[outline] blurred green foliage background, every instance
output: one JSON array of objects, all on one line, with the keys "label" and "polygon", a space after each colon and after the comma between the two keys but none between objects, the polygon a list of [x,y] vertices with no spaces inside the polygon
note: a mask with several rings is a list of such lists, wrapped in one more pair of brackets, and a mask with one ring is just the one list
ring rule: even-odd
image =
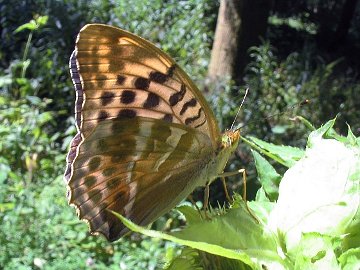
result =
[{"label": "blurred green foliage background", "polygon": [[[73,104],[75,95],[68,71],[68,60],[74,46],[76,36],[81,27],[87,23],[96,22],[111,24],[135,33],[151,41],[171,55],[201,87],[207,72],[216,22],[218,2],[209,0],[190,0],[186,1],[166,0],[135,1],[106,0],[90,1],[0,0],[1,43],[0,50],[0,269],[156,269],[164,264],[166,256],[171,256],[179,250],[174,244],[133,236],[125,238],[112,245],[101,238],[88,235],[86,223],[78,221],[74,209],[67,205],[65,185],[62,178],[65,167],[65,157],[69,143],[75,133]],[[212,106],[222,129],[229,128],[247,86],[251,90],[240,116],[241,122],[246,125],[242,130],[243,134],[256,136],[273,142],[301,146],[305,145],[306,130],[299,122],[289,120],[289,114],[278,114],[303,99],[311,99],[311,105],[289,111],[292,116],[299,112],[317,126],[338,114],[340,131],[346,131],[346,122],[351,125],[357,136],[360,132],[360,109],[359,58],[360,22],[358,12],[351,28],[346,46],[334,52],[324,50],[316,39],[318,24],[323,18],[313,22],[306,14],[313,1],[300,1],[292,10],[279,8],[270,16],[267,36],[262,45],[250,49],[251,61],[246,69],[243,85],[237,86],[226,80],[207,92],[207,98]],[[251,157],[243,145],[228,170],[244,167],[248,168],[250,182],[256,183],[256,176],[251,166]],[[184,222],[173,212],[154,223],[155,228],[167,230],[178,226]],[[214,183],[212,194],[212,203],[225,201],[220,183]],[[239,192],[240,185],[239,181],[230,180],[230,188]],[[338,9],[332,9],[333,15],[337,16]]]}]

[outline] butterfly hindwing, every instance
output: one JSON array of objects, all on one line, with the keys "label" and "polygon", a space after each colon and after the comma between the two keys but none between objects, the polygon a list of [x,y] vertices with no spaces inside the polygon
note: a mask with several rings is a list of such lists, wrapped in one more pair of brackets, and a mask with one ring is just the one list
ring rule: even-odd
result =
[{"label": "butterfly hindwing", "polygon": [[92,231],[101,233],[111,240],[118,238],[127,231],[120,221],[114,217],[108,210],[112,210],[120,213],[138,224],[145,225],[154,220],[174,207],[193,189],[200,184],[199,174],[214,154],[208,135],[191,128],[178,124],[170,124],[164,121],[148,118],[138,117],[134,119],[111,119],[100,122],[78,149],[79,154],[73,164],[73,174],[68,183],[70,190],[69,201],[77,207],[80,218],[88,220]]}]

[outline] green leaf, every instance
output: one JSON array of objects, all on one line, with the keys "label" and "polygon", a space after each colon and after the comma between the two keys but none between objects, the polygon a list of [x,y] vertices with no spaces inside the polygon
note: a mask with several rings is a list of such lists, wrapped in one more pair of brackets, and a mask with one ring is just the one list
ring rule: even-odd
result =
[{"label": "green leaf", "polygon": [[175,208],[179,211],[184,215],[186,220],[188,224],[196,223],[201,221],[201,218],[197,210],[192,207],[185,205]]},{"label": "green leaf", "polygon": [[349,125],[348,126],[348,131],[347,138],[349,142],[349,144],[353,146],[357,146],[360,147],[360,142],[355,136],[352,132],[352,131]]},{"label": "green leaf", "polygon": [[342,254],[341,255],[338,259],[339,263],[340,261],[341,269],[343,270],[347,270],[360,269],[360,247],[356,248],[355,248],[348,250]]},{"label": "green leaf", "polygon": [[0,213],[12,210],[14,209],[16,205],[14,204],[16,203],[9,202],[11,203],[6,203],[6,202],[4,203],[0,203]]},{"label": "green leaf", "polygon": [[309,121],[303,117],[301,116],[297,116],[297,120],[298,119],[308,128],[313,131],[317,129],[312,125],[310,121]]},{"label": "green leaf", "polygon": [[32,132],[33,135],[35,139],[38,139],[41,134],[42,131],[40,127],[35,127]]},{"label": "green leaf", "polygon": [[255,201],[260,202],[268,202],[270,201],[268,197],[263,188],[264,187],[260,187],[257,192],[256,194]]},{"label": "green leaf", "polygon": [[199,256],[198,251],[187,247],[182,249],[181,254],[172,259],[170,263],[163,269],[170,270],[203,270],[203,269],[199,264],[198,259],[199,261]]},{"label": "green leaf", "polygon": [[5,158],[1,157],[0,158],[0,184],[4,183],[4,182],[7,178],[9,173],[11,170],[10,166],[9,166],[8,162]]},{"label": "green leaf", "polygon": [[15,33],[21,32],[22,31],[26,29],[32,31],[36,29],[37,27],[36,22],[33,20],[32,20],[28,23],[26,23],[18,27],[14,32]]},{"label": "green leaf", "polygon": [[48,20],[48,16],[39,16],[36,18],[31,20],[31,21],[20,26],[13,32],[16,33],[17,33],[22,31],[26,29],[32,31],[36,30],[40,27],[45,25],[46,24]]},{"label": "green leaf", "polygon": [[52,113],[50,112],[44,112],[42,113],[39,115],[38,116],[39,125],[40,123],[41,125],[46,123],[52,120],[53,118]]},{"label": "green leaf", "polygon": [[334,126],[336,119],[335,117],[334,119],[333,119],[329,121],[324,125],[318,129],[310,133],[309,137],[308,138],[307,146],[310,147],[311,147],[315,140],[316,141],[318,139],[324,138],[322,137]]},{"label": "green leaf", "polygon": [[270,201],[274,201],[277,200],[278,196],[278,190],[279,184],[281,180],[281,175],[279,175],[270,163],[260,155],[257,151],[253,150],[252,149],[252,153],[254,158],[256,168],[258,175],[258,179],[262,186]]},{"label": "green leaf", "polygon": [[[304,154],[304,150],[295,147],[287,146],[280,146],[265,142],[261,140],[250,136],[246,138],[242,137],[243,140],[253,148],[254,148],[262,154],[278,162],[287,167],[293,166],[296,162],[302,158]],[[249,138],[249,140],[246,139]]]},{"label": "green leaf", "polygon": [[271,129],[274,134],[283,134],[287,131],[288,127],[289,126],[281,125],[276,125]]},{"label": "green leaf", "polygon": [[41,104],[42,101],[39,97],[35,96],[26,96],[26,99],[33,105],[37,105]]},{"label": "green leaf", "polygon": [[14,81],[13,80],[11,75],[3,75],[5,76],[0,76],[0,86],[1,88],[8,85],[12,85],[10,84]]},{"label": "green leaf", "polygon": [[[26,86],[30,83],[28,83],[28,79],[24,78],[16,78],[15,80],[17,84],[21,85],[22,86]],[[29,62],[30,61],[25,61],[23,62],[24,64]]]},{"label": "green leaf", "polygon": [[235,250],[224,248],[224,247],[204,242],[202,242],[187,240],[160,232],[147,229],[139,226],[117,213],[113,212],[124,224],[126,226],[133,231],[152,237],[160,238],[165,240],[172,241],[176,243],[194,248],[213,254],[223,256],[229,258],[240,260],[250,265],[253,265],[249,257],[243,252]]},{"label": "green leaf", "polygon": [[260,221],[261,224],[268,224],[268,222],[269,216],[275,205],[275,203],[266,201],[259,202],[255,201],[248,201],[247,204],[252,213],[256,216],[257,220]]},{"label": "green leaf", "polygon": [[[223,215],[212,217],[211,220],[193,220],[191,224],[182,230],[171,233],[171,235],[146,229],[135,224],[120,215],[115,213],[127,227],[134,231],[148,236],[161,238],[167,240],[212,254],[241,261],[254,269],[262,269],[261,265],[274,264],[278,266],[278,269],[287,269],[288,262],[279,256],[277,252],[277,241],[272,233],[263,230],[263,226],[252,217],[241,202],[239,206],[235,206]],[[268,209],[264,209],[262,205],[252,202],[251,208],[254,213],[261,215],[261,222],[266,218],[262,217],[268,214]]]},{"label": "green leaf", "polygon": [[295,261],[294,270],[311,269],[318,269],[337,270],[341,269],[337,262],[336,256],[333,250],[332,241],[331,237],[329,236],[322,235],[318,233],[304,233],[297,248],[294,252]]},{"label": "green leaf", "polygon": [[38,26],[39,27],[46,25],[46,24],[48,20],[48,16],[39,16],[39,17],[35,19]]}]

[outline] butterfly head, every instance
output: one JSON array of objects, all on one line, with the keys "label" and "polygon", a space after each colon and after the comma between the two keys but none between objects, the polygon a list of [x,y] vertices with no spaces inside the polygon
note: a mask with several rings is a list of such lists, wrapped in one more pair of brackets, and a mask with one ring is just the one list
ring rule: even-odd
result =
[{"label": "butterfly head", "polygon": [[222,152],[224,155],[229,157],[236,149],[239,143],[240,137],[240,130],[236,129],[238,130],[227,130],[222,134],[221,139],[220,149],[220,153]]},{"label": "butterfly head", "polygon": [[240,131],[238,130],[226,130],[222,136],[221,140],[221,144],[220,149],[229,149],[229,147],[233,151],[235,150],[238,144],[240,137]]},{"label": "butterfly head", "polygon": [[209,174],[216,177],[222,173],[230,157],[235,151],[238,145],[240,138],[240,131],[238,130],[226,130],[222,135],[221,140],[219,144],[218,151],[216,151],[216,161],[215,161],[213,169],[210,169],[211,173]]}]

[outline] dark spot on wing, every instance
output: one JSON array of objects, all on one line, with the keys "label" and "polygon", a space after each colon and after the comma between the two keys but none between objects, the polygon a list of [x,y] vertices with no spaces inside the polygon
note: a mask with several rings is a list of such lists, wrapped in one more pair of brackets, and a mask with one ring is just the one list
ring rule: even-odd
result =
[{"label": "dark spot on wing", "polygon": [[150,80],[142,77],[138,77],[135,81],[134,85],[135,87],[135,88],[143,90],[147,90],[149,88]]},{"label": "dark spot on wing", "polygon": [[172,77],[176,67],[176,65],[173,65],[168,69],[167,74],[168,77]]},{"label": "dark spot on wing", "polygon": [[120,110],[117,116],[117,118],[133,118],[137,115],[135,110],[129,109],[124,109]]},{"label": "dark spot on wing", "polygon": [[180,115],[183,115],[188,108],[191,107],[195,107],[197,103],[196,99],[194,98],[192,98],[192,99],[186,102],[183,106],[180,112]]},{"label": "dark spot on wing", "polygon": [[163,118],[163,120],[167,122],[172,123],[173,117],[171,114],[165,114]]},{"label": "dark spot on wing", "polygon": [[109,118],[109,113],[103,110],[101,111],[100,111],[98,116],[98,120],[101,121],[106,119]]},{"label": "dark spot on wing", "polygon": [[154,81],[154,82],[162,84],[162,83],[166,82],[166,81],[168,78],[169,77],[165,74],[158,71],[154,71],[156,72],[151,72],[149,76],[150,81]]},{"label": "dark spot on wing", "polygon": [[105,106],[113,102],[115,95],[113,92],[105,91],[101,96],[101,102],[102,106]]},{"label": "dark spot on wing", "polygon": [[197,115],[193,117],[188,118],[185,120],[185,124],[188,125],[197,120],[201,117],[201,114],[202,108],[200,108]]},{"label": "dark spot on wing", "polygon": [[134,102],[136,95],[137,94],[133,91],[129,90],[126,90],[122,92],[121,97],[120,99],[121,103],[125,104],[129,104],[133,102]]},{"label": "dark spot on wing", "polygon": [[94,157],[90,160],[88,164],[89,168],[90,171],[94,171],[95,170],[99,167],[101,162],[101,158],[97,156],[95,157]]},{"label": "dark spot on wing", "polygon": [[160,97],[159,96],[155,94],[150,92],[148,95],[147,99],[146,100],[143,105],[145,109],[146,108],[153,108],[159,105],[160,101]]},{"label": "dark spot on wing", "polygon": [[103,176],[107,177],[110,176],[116,172],[116,168],[114,167],[111,167],[104,169],[102,173],[103,175]]},{"label": "dark spot on wing", "polygon": [[102,197],[101,190],[97,189],[94,189],[89,192],[89,199],[96,204],[101,201]]},{"label": "dark spot on wing", "polygon": [[123,85],[124,81],[125,81],[126,77],[122,75],[117,75],[117,79],[116,83],[119,85]]},{"label": "dark spot on wing", "polygon": [[181,90],[179,92],[175,93],[174,94],[170,96],[169,100],[170,106],[175,106],[178,102],[182,100],[186,92],[186,87],[183,83],[181,86]]},{"label": "dark spot on wing", "polygon": [[94,176],[88,176],[86,177],[85,177],[84,181],[84,185],[89,188],[93,186],[96,182],[96,177]]},{"label": "dark spot on wing", "polygon": [[106,184],[107,188],[111,189],[115,189],[119,184],[121,182],[121,178],[120,177],[116,177],[114,178],[109,180]]}]

